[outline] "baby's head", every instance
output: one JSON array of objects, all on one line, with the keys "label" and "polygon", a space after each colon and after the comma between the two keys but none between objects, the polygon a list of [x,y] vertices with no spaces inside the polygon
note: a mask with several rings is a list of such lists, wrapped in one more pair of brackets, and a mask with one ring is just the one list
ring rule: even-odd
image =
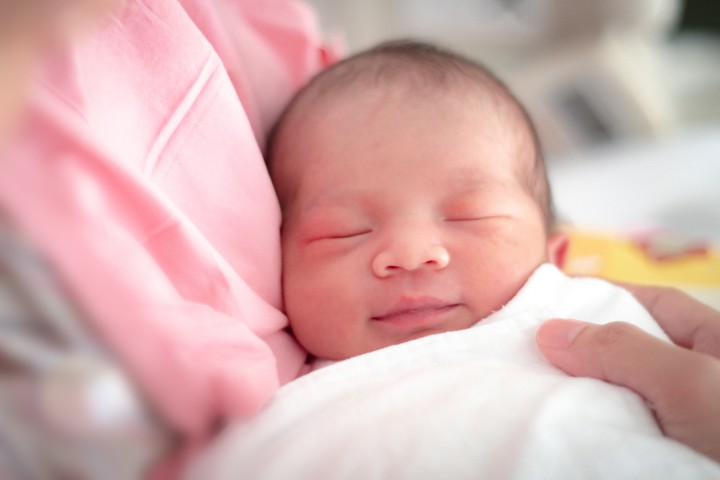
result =
[{"label": "baby's head", "polygon": [[484,68],[468,60],[423,44],[405,42],[386,44],[343,61],[322,72],[297,95],[277,125],[269,149],[269,167],[282,207],[283,284],[286,310],[294,333],[306,349],[319,358],[342,359],[435,333],[468,328],[509,301],[542,262],[559,262],[566,243],[561,235],[553,232],[554,221],[545,167],[533,127],[520,104],[502,83]]}]

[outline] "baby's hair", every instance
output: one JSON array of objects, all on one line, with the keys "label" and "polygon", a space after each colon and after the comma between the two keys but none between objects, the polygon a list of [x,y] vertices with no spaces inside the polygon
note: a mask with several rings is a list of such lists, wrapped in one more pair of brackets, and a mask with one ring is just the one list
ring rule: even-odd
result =
[{"label": "baby's hair", "polygon": [[521,179],[528,192],[536,201],[544,216],[548,233],[555,228],[555,218],[550,189],[540,143],[535,127],[528,113],[508,87],[485,67],[477,62],[430,44],[411,40],[398,40],[384,43],[338,62],[316,75],[292,100],[269,135],[267,152],[268,166],[271,167],[283,132],[297,113],[321,100],[340,94],[352,94],[369,86],[380,86],[401,82],[420,91],[424,88],[449,88],[463,85],[477,88],[499,107],[510,107],[511,115],[519,119],[524,128],[515,132],[529,144],[532,157],[525,162],[517,162],[531,168],[521,167],[519,173]]}]

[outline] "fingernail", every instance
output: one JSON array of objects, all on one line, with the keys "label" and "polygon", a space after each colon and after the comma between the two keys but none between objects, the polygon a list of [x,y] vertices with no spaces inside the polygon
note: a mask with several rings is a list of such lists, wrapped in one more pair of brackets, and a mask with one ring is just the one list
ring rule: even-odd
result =
[{"label": "fingernail", "polygon": [[541,325],[537,333],[537,340],[540,345],[557,350],[563,350],[568,348],[573,342],[576,337],[583,329],[587,327],[587,323],[574,320],[558,319],[554,319],[548,321]]}]

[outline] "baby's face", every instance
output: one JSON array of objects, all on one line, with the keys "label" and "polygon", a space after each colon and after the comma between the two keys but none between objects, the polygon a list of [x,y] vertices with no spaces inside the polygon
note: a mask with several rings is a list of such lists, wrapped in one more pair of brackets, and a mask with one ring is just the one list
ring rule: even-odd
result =
[{"label": "baby's face", "polygon": [[362,100],[337,99],[315,108],[293,126],[277,168],[286,169],[278,187],[281,194],[294,191],[286,203],[282,236],[285,304],[290,323],[300,342],[316,357],[342,359],[432,334],[468,328],[510,300],[537,266],[548,258],[542,214],[517,178],[518,142],[493,109],[438,96],[411,103],[400,91],[368,93]]}]

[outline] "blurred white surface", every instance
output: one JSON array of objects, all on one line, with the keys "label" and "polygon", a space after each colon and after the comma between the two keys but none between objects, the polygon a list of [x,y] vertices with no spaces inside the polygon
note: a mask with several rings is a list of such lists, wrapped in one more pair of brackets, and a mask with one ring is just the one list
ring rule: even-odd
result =
[{"label": "blurred white surface", "polygon": [[548,167],[557,209],[560,217],[577,226],[623,232],[636,231],[646,228],[661,228],[673,230],[689,236],[720,243],[720,124],[674,134],[658,140],[650,140],[614,145],[566,157],[549,159]]}]

